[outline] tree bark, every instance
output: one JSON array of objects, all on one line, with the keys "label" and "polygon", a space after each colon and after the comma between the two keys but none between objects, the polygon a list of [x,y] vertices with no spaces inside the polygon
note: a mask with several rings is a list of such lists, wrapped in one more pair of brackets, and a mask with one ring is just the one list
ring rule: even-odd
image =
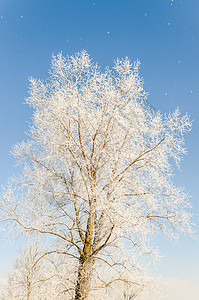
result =
[{"label": "tree bark", "polygon": [[78,275],[77,282],[75,290],[75,300],[87,300],[90,291],[92,275],[93,271],[94,260],[91,256],[92,249],[92,245],[94,233],[94,228],[96,209],[96,198],[97,197],[93,196],[90,203],[90,212],[87,223],[87,228],[85,237],[85,241],[83,251],[83,255],[80,256],[79,261]]},{"label": "tree bark", "polygon": [[87,259],[86,261],[85,257],[80,257],[79,262],[78,275],[77,282],[75,290],[75,300],[87,300],[90,290],[91,281],[92,277],[93,261],[92,259]]}]

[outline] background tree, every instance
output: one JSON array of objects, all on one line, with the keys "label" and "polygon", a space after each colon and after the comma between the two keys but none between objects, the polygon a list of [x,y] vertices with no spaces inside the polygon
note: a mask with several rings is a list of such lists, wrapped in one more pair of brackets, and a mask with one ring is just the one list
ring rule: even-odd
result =
[{"label": "background tree", "polygon": [[38,299],[38,295],[44,300],[50,299],[57,300],[55,293],[54,294],[52,288],[50,289],[51,293],[49,293],[49,282],[53,277],[51,269],[47,259],[43,259],[43,254],[39,246],[38,242],[34,240],[34,242],[28,244],[25,250],[21,250],[12,265],[12,270],[9,275],[8,280],[8,285],[1,299],[14,300],[31,300]]},{"label": "background tree", "polygon": [[[174,165],[172,160],[179,166],[182,156],[185,152],[183,134],[192,127],[188,115],[180,116],[179,108],[166,116],[151,109],[147,102],[141,79],[138,74],[139,62],[132,63],[127,59],[116,61],[113,70],[107,69],[103,72],[90,59],[86,51],[65,58],[60,54],[52,59],[52,68],[49,79],[45,81],[30,79],[30,96],[26,101],[34,110],[32,122],[28,135],[30,140],[14,146],[14,154],[25,168],[22,177],[12,179],[3,192],[1,210],[2,218],[8,221],[7,225],[10,230],[15,229],[24,233],[36,232],[42,235],[47,235],[60,241],[62,252],[70,259],[74,272],[70,283],[74,299],[88,299],[96,289],[108,289],[111,294],[111,286],[122,283],[133,286],[140,283],[136,280],[142,273],[142,257],[154,254],[149,243],[155,234],[160,232],[174,238],[177,230],[181,232],[190,232],[190,216],[186,209],[189,206],[187,196],[182,189],[174,186],[171,179]],[[52,249],[56,252],[56,242]]]}]

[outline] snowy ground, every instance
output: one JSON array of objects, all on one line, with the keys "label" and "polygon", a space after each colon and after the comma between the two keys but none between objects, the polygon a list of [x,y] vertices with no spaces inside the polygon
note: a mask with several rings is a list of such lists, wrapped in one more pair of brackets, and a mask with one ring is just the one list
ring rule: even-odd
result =
[{"label": "snowy ground", "polygon": [[165,279],[161,279],[161,289],[160,294],[155,297],[154,295],[147,297],[149,298],[143,297],[137,298],[137,300],[177,300],[175,299],[186,300],[188,299],[193,300],[198,300],[199,298],[199,283],[195,283],[182,280],[181,280],[177,278],[169,278]]}]

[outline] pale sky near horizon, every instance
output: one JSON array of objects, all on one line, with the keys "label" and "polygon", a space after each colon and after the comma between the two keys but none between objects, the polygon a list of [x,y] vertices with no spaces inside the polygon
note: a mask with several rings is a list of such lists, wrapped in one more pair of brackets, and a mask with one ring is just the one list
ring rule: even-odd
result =
[{"label": "pale sky near horizon", "polygon": [[[182,163],[181,170],[175,170],[176,175],[174,179],[176,185],[184,186],[191,196],[192,211],[194,215],[193,221],[196,225],[196,237],[199,237],[198,225],[199,201],[198,179],[199,161],[198,157],[199,149],[199,22],[198,14],[199,10],[199,0],[194,0],[78,0],[0,0],[0,99],[1,103],[0,116],[0,185],[4,185],[10,176],[17,173],[14,160],[9,153],[12,146],[26,138],[25,132],[28,127],[32,111],[27,105],[23,105],[24,99],[28,94],[28,77],[45,78],[48,74],[52,53],[56,54],[62,51],[64,56],[86,49],[96,63],[104,67],[113,65],[113,60],[127,56],[133,61],[137,59],[141,61],[140,73],[144,80],[144,86],[149,95],[148,100],[155,109],[163,113],[171,111],[178,107],[184,113],[188,113],[194,121],[192,131],[185,136],[188,153]],[[181,237],[181,241],[174,243],[159,237],[154,243],[159,245],[160,253],[162,257],[155,269],[156,274],[168,279],[170,290],[174,289],[173,294],[180,293],[186,294],[185,288],[191,286],[193,290],[193,298],[189,300],[199,300],[199,242],[188,237]],[[5,281],[11,262],[16,255],[21,242],[9,243],[4,240],[4,235],[0,232],[0,284]],[[170,294],[165,300],[174,300]]]}]

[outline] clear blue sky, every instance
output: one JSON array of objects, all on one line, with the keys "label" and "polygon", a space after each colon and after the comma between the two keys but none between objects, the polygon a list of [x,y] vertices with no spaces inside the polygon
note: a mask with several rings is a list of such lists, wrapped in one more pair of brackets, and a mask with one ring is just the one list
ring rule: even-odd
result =
[{"label": "clear blue sky", "polygon": [[[72,54],[83,49],[87,50],[93,59],[103,67],[113,65],[113,60],[127,56],[132,60],[140,59],[141,63],[140,75],[144,77],[145,88],[150,94],[148,99],[153,107],[164,112],[172,111],[178,105],[183,113],[188,112],[194,120],[193,131],[186,136],[186,144],[189,154],[185,158],[182,164],[182,171],[176,171],[175,181],[177,185],[183,185],[192,196],[193,213],[195,214],[194,220],[198,225],[199,202],[198,179],[199,161],[198,157],[199,147],[198,121],[199,107],[199,0],[191,0],[84,0],[0,0],[0,110],[0,139],[1,143],[0,152],[0,184],[5,184],[8,177],[15,173],[14,161],[9,153],[12,145],[26,138],[24,133],[28,127],[27,121],[31,118],[31,109],[23,103],[28,91],[28,77],[45,78],[50,67],[51,55],[62,51],[64,55]],[[167,241],[160,239],[160,252],[165,255],[158,266],[158,273],[165,277],[174,277],[199,283],[199,242],[183,237],[179,245],[175,245]],[[3,237],[0,233],[0,276],[6,276],[9,264],[16,254],[17,244],[9,245],[3,241]]]}]

